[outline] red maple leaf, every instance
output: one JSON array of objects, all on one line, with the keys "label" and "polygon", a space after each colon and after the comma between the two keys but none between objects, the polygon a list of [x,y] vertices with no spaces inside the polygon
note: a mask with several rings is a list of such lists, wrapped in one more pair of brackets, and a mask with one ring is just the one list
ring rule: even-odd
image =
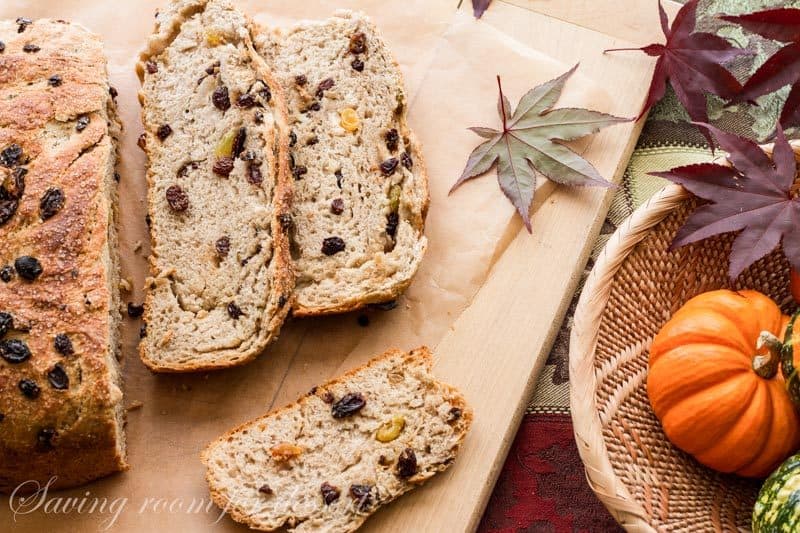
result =
[{"label": "red maple leaf", "polygon": [[732,99],[732,103],[751,101],[758,97],[775,91],[787,85],[791,85],[791,89],[780,116],[780,123],[785,128],[800,126],[800,9],[780,8],[737,16],[722,16],[723,19],[740,25],[752,32],[769,39],[787,43],[765,62],[744,85],[740,93]]},{"label": "red maple leaf", "polygon": [[[473,14],[476,19],[480,19],[484,13],[488,8],[492,1],[493,0],[472,0]],[[463,0],[459,0],[457,7],[457,9],[460,9],[463,3]]]},{"label": "red maple leaf", "polygon": [[[605,52],[623,50],[640,50],[651,56],[658,57],[646,101],[638,118],[642,117],[665,93],[668,78],[677,96],[694,122],[708,123],[708,118],[705,92],[711,93],[728,100],[736,96],[741,88],[740,83],[722,64],[736,57],[750,52],[732,46],[727,40],[711,33],[695,31],[697,0],[690,0],[679,10],[670,29],[667,15],[659,0],[659,12],[662,30],[666,38],[666,43],[662,44],[657,43],[638,48],[627,48],[607,50]],[[709,131],[700,125],[699,127],[713,148],[713,144]]]},{"label": "red maple leaf", "polygon": [[492,0],[472,0],[472,2],[474,17],[478,19],[481,17],[488,8]]},{"label": "red maple leaf", "polygon": [[680,184],[696,196],[711,202],[696,209],[676,235],[671,247],[676,248],[722,233],[739,232],[732,245],[729,271],[730,279],[735,279],[744,269],[782,244],[784,253],[794,269],[800,269],[800,203],[797,184],[797,162],[792,148],[779,124],[772,158],[767,155],[755,142],[720,130],[707,124],[703,124],[714,134],[720,147],[728,152],[728,159],[732,166],[709,163],[687,165],[652,174]]}]

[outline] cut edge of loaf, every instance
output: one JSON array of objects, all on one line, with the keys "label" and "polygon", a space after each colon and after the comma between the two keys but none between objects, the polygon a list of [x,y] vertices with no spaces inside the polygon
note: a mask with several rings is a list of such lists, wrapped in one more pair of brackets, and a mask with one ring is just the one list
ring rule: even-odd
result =
[{"label": "cut edge of loaf", "polygon": [[122,321],[120,285],[121,273],[121,264],[117,226],[119,222],[119,191],[116,181],[116,166],[119,160],[120,139],[123,127],[114,98],[109,93],[106,110],[109,124],[108,136],[112,145],[111,153],[105,175],[106,197],[109,207],[109,219],[106,251],[110,254],[106,260],[108,288],[110,297],[111,329],[109,336],[110,340],[107,355],[107,363],[112,381],[119,389],[121,393],[119,400],[113,405],[116,423],[117,447],[120,467],[120,471],[128,470],[125,430],[127,412],[124,405],[123,386],[123,367],[124,355],[122,349],[121,329]]},{"label": "cut edge of loaf", "polygon": [[[122,300],[120,292],[121,268],[118,226],[120,220],[119,189],[116,182],[116,166],[120,158],[120,140],[124,127],[120,118],[115,100],[109,92],[107,111],[109,118],[109,136],[113,144],[112,156],[106,176],[107,191],[109,191],[110,215],[108,243],[108,249],[110,253],[109,263],[109,289],[111,297],[111,312],[113,316],[112,322],[116,321],[116,327],[112,333],[112,345],[109,350],[109,366],[113,371],[114,380],[122,392],[124,378],[122,374],[124,358],[122,347],[121,329],[122,323]],[[115,407],[119,453],[121,461],[121,470],[126,470],[130,467],[127,462],[127,443],[125,435],[125,427],[127,423],[127,411],[124,405],[124,392]]]},{"label": "cut edge of loaf", "polygon": [[[323,305],[304,305],[297,294],[292,309],[292,315],[300,318],[344,313],[359,310],[371,304],[384,303],[395,299],[402,295],[410,285],[420,266],[427,248],[427,238],[424,233],[426,220],[430,202],[429,176],[420,141],[408,125],[407,104],[398,119],[400,137],[408,138],[408,150],[413,155],[415,180],[414,195],[415,199],[414,204],[418,205],[419,216],[406,219],[416,232],[414,260],[405,270],[406,275],[383,285],[364,292],[356,296]],[[388,58],[387,68],[393,69],[401,89],[405,95],[404,77],[398,61],[371,18],[363,12],[345,9],[337,9],[328,20],[302,20],[287,28],[269,28],[256,25],[256,48],[263,47],[262,55],[268,56],[267,49],[273,46],[280,46],[280,41],[285,34],[325,26],[337,19],[354,20],[368,27],[370,32],[380,39],[382,51]]]},{"label": "cut edge of loaf", "polygon": [[[289,237],[280,219],[290,213],[293,190],[293,186],[288,167],[288,119],[283,91],[265,61],[256,51],[252,41],[255,30],[254,22],[246,15],[242,14],[247,32],[244,42],[260,78],[266,81],[271,91],[274,104],[271,109],[276,126],[277,143],[276,166],[272,205],[275,211],[270,222],[273,242],[273,252],[270,268],[274,272],[264,316],[269,319],[258,328],[259,340],[244,353],[233,352],[232,356],[221,355],[214,362],[195,362],[187,364],[175,364],[159,361],[149,355],[145,342],[140,342],[139,349],[140,358],[149,370],[161,373],[182,373],[217,370],[243,365],[257,358],[271,342],[276,339],[294,301],[295,270],[291,259]],[[147,61],[163,53],[180,32],[182,24],[194,15],[203,11],[209,3],[219,1],[237,10],[229,0],[171,0],[165,9],[157,14],[170,24],[158,19],[134,69],[143,85]],[[154,177],[147,171],[148,195],[148,214],[155,204],[152,195]],[[145,299],[145,314],[152,307],[153,291],[148,290]],[[143,89],[138,92],[144,120],[145,95]],[[151,249],[155,249],[157,243],[154,232],[150,231]],[[150,271],[153,276],[155,265],[151,258]],[[148,132],[149,137],[154,139],[154,132]]]},{"label": "cut edge of loaf", "polygon": [[[274,409],[262,416],[239,425],[211,442],[200,454],[201,461],[206,467],[206,478],[212,501],[232,517],[234,521],[244,524],[254,530],[271,531],[288,526],[292,528],[303,523],[290,524],[285,522],[277,525],[265,525],[256,520],[240,509],[220,490],[215,487],[210,463],[212,455],[216,449],[226,444],[233,436],[264,421],[303,405],[331,387],[348,383],[350,379],[393,357],[402,357],[405,368],[417,366],[422,367],[430,380],[447,393],[448,402],[454,407],[460,409],[459,424],[463,425],[463,430],[452,449],[454,459],[457,455],[472,425],[474,414],[462,392],[455,387],[439,380],[433,374],[433,355],[427,346],[421,346],[408,352],[397,348],[391,348],[360,366],[349,371],[312,389],[310,393],[287,405]],[[381,507],[389,504],[407,492],[423,484],[432,477],[448,468],[455,461],[451,460],[445,464],[438,465],[419,479],[410,479],[403,489],[388,500],[379,502],[375,508],[368,513],[356,515],[357,520],[348,531],[353,531],[362,525],[365,520]]]}]

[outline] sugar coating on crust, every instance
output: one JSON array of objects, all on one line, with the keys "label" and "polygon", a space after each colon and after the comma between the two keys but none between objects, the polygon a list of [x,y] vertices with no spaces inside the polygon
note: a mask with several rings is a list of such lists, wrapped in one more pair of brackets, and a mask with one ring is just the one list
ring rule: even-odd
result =
[{"label": "sugar coating on crust", "polygon": [[150,215],[152,250],[145,315],[147,334],[140,345],[143,362],[156,371],[193,371],[238,365],[255,358],[276,335],[290,306],[293,283],[286,224],[281,224],[281,215],[288,211],[290,185],[286,171],[287,134],[280,87],[272,81],[265,63],[253,51],[247,19],[226,0],[172,2],[158,15],[156,29],[137,69],[143,81],[140,97],[145,131],[143,141],[148,157],[148,210]]},{"label": "sugar coating on crust", "polygon": [[[0,341],[25,343],[31,357],[16,363],[0,357],[0,491],[8,492],[24,481],[23,491],[31,491],[53,479],[50,489],[74,486],[126,468],[118,327],[120,322],[115,222],[116,189],[114,171],[119,130],[100,39],[79,26],[60,21],[38,20],[32,22],[0,21],[0,40],[4,45],[0,60],[0,204],[8,207],[9,197],[18,200],[12,216],[0,226],[0,266],[6,277],[0,284],[0,311],[13,316],[13,324]],[[23,255],[37,259],[42,272],[31,281],[14,265]],[[0,351],[8,353],[8,343]]]},{"label": "sugar coating on crust", "polygon": [[[290,149],[295,180],[293,254],[298,274],[294,315],[309,315],[341,312],[396,298],[408,285],[419,267],[427,242],[422,232],[428,203],[427,176],[421,150],[406,122],[407,103],[399,68],[371,21],[364,14],[342,11],[322,22],[306,22],[283,31],[261,32],[256,38],[256,47],[271,64],[286,94],[292,135]],[[354,114],[355,120],[348,124],[342,113]]]},{"label": "sugar coating on crust", "polygon": [[[426,347],[408,352],[391,350],[362,367],[316,389],[297,402],[233,430],[210,445],[202,454],[213,499],[235,519],[256,529],[271,530],[284,526],[299,532],[321,531],[340,532],[355,530],[376,510],[446,468],[452,463],[471,424],[472,414],[461,394],[453,388],[435,380],[431,374],[432,358]],[[348,394],[361,394],[364,406],[352,415],[337,419],[332,413]],[[401,454],[413,454],[417,466],[401,474]],[[398,429],[393,433],[387,430],[393,421]],[[361,492],[353,491],[352,486],[362,486]]]}]

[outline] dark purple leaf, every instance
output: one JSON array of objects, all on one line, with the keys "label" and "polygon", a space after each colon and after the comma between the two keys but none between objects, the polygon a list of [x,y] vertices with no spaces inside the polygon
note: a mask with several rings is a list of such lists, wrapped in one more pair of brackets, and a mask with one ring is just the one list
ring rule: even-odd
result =
[{"label": "dark purple leaf", "polygon": [[739,232],[731,249],[729,275],[733,281],[747,267],[776,248],[782,241],[784,252],[793,266],[800,266],[800,239],[796,230],[800,221],[800,200],[796,191],[797,164],[793,150],[779,124],[772,159],[756,143],[705,124],[713,134],[721,148],[727,151],[732,166],[707,163],[684,166],[652,174],[682,185],[693,194],[712,203],[697,208],[676,235],[672,247],[679,247],[722,233]]},{"label": "dark purple leaf", "polygon": [[[708,123],[706,93],[711,93],[729,100],[739,93],[741,86],[734,76],[722,65],[734,58],[750,52],[736,48],[726,40],[714,34],[695,31],[697,0],[690,0],[679,10],[670,29],[665,11],[659,0],[658,6],[661,24],[666,40],[665,44],[651,44],[638,49],[649,55],[658,57],[647,97],[638,118],[642,117],[664,95],[667,79],[671,83],[679,100],[683,105],[694,122]],[[709,131],[700,126],[701,131],[713,147]]]},{"label": "dark purple leaf", "polygon": [[800,9],[794,8],[778,8],[737,16],[725,15],[720,17],[727,21],[736,23],[749,31],[760,35],[766,38],[783,42],[800,42]]},{"label": "dark purple leaf", "polygon": [[472,0],[473,11],[475,18],[479,19],[484,13],[488,8],[492,0]]},{"label": "dark purple leaf", "polygon": [[796,83],[800,78],[800,43],[792,43],[780,49],[766,61],[747,81],[738,95],[734,98],[732,102],[741,102],[753,100],[758,97],[775,91],[787,85]]},{"label": "dark purple leaf", "polygon": [[759,97],[777,90],[787,85],[793,85],[780,117],[780,123],[785,128],[800,126],[800,8],[780,8],[736,16],[722,16],[724,20],[738,24],[750,31],[766,38],[788,43],[765,61],[744,85],[738,95],[731,99],[731,103],[751,102]]},{"label": "dark purple leaf", "polygon": [[783,108],[780,118],[780,123],[786,127],[790,127],[800,125],[800,83],[796,83],[792,87]]},{"label": "dark purple leaf", "polygon": [[777,175],[783,178],[777,183],[784,190],[792,187],[797,176],[797,160],[793,148],[786,140],[784,132],[782,128],[778,128],[776,135],[776,141],[774,145],[772,158],[776,168]]}]

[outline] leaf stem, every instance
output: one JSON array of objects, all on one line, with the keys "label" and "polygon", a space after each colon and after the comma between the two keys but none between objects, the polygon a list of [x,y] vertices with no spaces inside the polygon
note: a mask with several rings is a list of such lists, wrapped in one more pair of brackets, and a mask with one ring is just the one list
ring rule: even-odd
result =
[{"label": "leaf stem", "polygon": [[603,55],[604,54],[608,52],[623,51],[641,51],[641,48],[616,48],[614,49],[607,49],[603,51]]},{"label": "leaf stem", "polygon": [[503,129],[504,132],[508,132],[507,123],[507,111],[505,107],[505,100],[503,92],[501,83],[501,79],[499,75],[497,75],[497,80],[500,97],[501,107],[502,111]]}]

